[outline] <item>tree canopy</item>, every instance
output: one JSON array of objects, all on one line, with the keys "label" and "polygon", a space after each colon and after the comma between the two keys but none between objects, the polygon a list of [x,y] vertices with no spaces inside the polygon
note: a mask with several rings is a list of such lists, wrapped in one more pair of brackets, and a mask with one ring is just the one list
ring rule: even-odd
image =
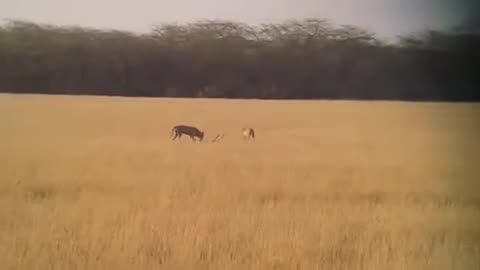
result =
[{"label": "tree canopy", "polygon": [[372,99],[480,101],[479,79],[475,71],[480,59],[480,33],[473,31],[461,31],[451,32],[429,31],[416,35],[403,36],[398,44],[387,44],[378,39],[374,34],[358,27],[347,25],[337,26],[326,20],[311,18],[302,20],[290,20],[277,24],[266,24],[255,26],[230,21],[204,20],[191,23],[158,25],[146,34],[138,34],[122,31],[48,25],[42,25],[24,21],[11,20],[0,27],[0,92],[18,93],[83,94],[170,97],[207,97],[285,99]]}]

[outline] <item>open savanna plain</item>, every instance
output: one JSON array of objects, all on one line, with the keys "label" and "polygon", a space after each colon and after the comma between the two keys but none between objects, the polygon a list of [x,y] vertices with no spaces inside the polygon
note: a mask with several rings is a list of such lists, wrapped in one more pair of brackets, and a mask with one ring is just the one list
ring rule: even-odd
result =
[{"label": "open savanna plain", "polygon": [[[4,95],[0,96],[0,269],[18,269],[296,269],[480,269],[480,189],[478,184],[480,168],[480,104],[329,101],[270,101],[122,98],[79,96]],[[195,125],[206,132],[206,143],[195,143],[187,136],[173,142],[170,138],[172,127],[177,124]],[[242,127],[255,127],[257,137],[255,141],[242,141]],[[207,143],[221,132],[226,136],[218,143]]]}]

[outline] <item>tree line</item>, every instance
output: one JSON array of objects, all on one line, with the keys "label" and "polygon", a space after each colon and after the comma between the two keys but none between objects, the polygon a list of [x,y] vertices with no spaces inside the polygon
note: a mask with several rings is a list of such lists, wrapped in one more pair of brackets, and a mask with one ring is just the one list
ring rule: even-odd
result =
[{"label": "tree line", "polygon": [[77,94],[165,97],[205,97],[280,99],[362,99],[460,101],[480,100],[479,79],[476,69],[480,63],[480,33],[473,31],[428,31],[419,34],[404,36],[395,44],[387,44],[370,32],[355,26],[343,25],[337,26],[325,20],[313,18],[302,20],[291,20],[276,24],[266,24],[254,26],[236,22],[205,20],[192,23],[158,25],[143,35],[124,31],[96,29],[38,24],[25,21],[11,20],[0,27],[0,92],[22,93]]}]

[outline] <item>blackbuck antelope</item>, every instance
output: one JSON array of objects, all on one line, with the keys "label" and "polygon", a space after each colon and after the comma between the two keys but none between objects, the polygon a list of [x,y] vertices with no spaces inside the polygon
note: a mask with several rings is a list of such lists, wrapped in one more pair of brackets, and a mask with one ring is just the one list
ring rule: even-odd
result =
[{"label": "blackbuck antelope", "polygon": [[249,139],[255,139],[255,132],[253,128],[243,128],[242,131],[243,138],[248,140]]},{"label": "blackbuck antelope", "polygon": [[194,141],[196,141],[194,137],[198,137],[200,142],[203,140],[204,136],[204,132],[200,131],[198,128],[184,125],[176,125],[178,126],[174,126],[171,133],[171,138],[172,136],[174,141],[178,136],[179,140],[183,134],[190,136],[190,138]]}]

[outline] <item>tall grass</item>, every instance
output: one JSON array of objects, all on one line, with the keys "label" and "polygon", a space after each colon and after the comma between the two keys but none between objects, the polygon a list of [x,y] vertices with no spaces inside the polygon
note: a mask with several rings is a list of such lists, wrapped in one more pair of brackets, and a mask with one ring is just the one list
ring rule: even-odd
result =
[{"label": "tall grass", "polygon": [[[370,269],[480,269],[480,195],[477,182],[480,160],[479,105],[380,102],[183,100],[88,97],[0,95],[0,261],[3,269]],[[172,142],[169,138],[172,126],[179,123],[195,125],[206,131],[207,141],[221,132],[226,137],[218,143],[192,143],[188,137]],[[257,139],[251,142],[241,141],[241,127],[255,127]]]}]

